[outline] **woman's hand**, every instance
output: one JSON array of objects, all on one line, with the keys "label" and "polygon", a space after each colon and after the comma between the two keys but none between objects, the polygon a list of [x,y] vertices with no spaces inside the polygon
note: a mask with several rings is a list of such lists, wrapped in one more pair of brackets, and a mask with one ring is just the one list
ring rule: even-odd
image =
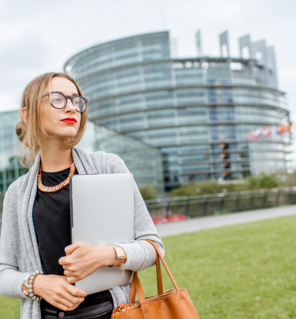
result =
[{"label": "woman's hand", "polygon": [[59,259],[59,264],[63,266],[64,270],[64,275],[66,276],[69,283],[75,283],[78,281],[83,279],[94,272],[101,267],[110,266],[120,262],[116,257],[115,249],[111,246],[95,246],[85,243],[78,242],[74,244],[70,245],[65,248],[66,256]]},{"label": "woman's hand", "polygon": [[64,311],[69,311],[73,310],[79,306],[84,300],[87,295],[87,293],[68,283],[66,278],[62,276],[54,275],[39,275],[34,279],[33,286],[33,291],[35,295],[40,296],[49,303],[54,306]]}]

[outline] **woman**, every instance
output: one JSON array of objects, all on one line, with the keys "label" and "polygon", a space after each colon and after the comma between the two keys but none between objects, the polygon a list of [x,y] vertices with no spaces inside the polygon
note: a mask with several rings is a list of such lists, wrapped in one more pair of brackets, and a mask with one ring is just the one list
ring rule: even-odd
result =
[{"label": "woman", "polygon": [[97,174],[130,173],[123,161],[117,155],[100,152],[89,154],[74,146],[82,139],[87,119],[87,102],[75,80],[63,73],[48,73],[38,77],[28,84],[23,93],[21,108],[22,119],[17,125],[16,130],[20,140],[26,148],[27,162],[34,162],[28,173],[11,184],[5,195],[3,210],[3,218],[0,245],[0,294],[14,298],[21,298],[21,319],[78,318],[110,318],[113,309],[122,303],[128,303],[130,285],[113,288],[109,290],[89,295],[72,285],[102,267],[120,264],[127,270],[137,271],[155,264],[155,252],[153,246],[140,239],[149,238],[156,242],[163,253],[163,245],[152,221],[137,187],[134,182],[135,214],[135,240],[131,242],[121,242],[115,247],[110,246],[98,247],[85,243],[71,244],[69,196],[69,176],[73,174]]}]

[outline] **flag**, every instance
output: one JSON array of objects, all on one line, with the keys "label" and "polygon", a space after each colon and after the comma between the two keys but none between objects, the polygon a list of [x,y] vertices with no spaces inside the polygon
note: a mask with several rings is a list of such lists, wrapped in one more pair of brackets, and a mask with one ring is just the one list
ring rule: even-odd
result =
[{"label": "flag", "polygon": [[290,131],[293,125],[292,121],[291,123],[287,124],[289,125],[282,124],[271,126],[270,126],[263,128],[259,128],[254,131],[250,132],[248,135],[248,141],[251,141],[260,137],[270,136],[278,134],[284,134]]}]

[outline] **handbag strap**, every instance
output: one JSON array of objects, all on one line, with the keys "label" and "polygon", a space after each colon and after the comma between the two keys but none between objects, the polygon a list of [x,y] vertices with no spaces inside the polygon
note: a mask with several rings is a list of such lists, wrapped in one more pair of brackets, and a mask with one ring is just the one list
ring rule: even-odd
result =
[{"label": "handbag strap", "polygon": [[156,251],[156,269],[157,283],[158,295],[162,295],[163,293],[163,286],[161,270],[160,262],[159,257]]},{"label": "handbag strap", "polygon": [[131,284],[130,295],[129,303],[130,307],[131,307],[134,302],[136,296],[136,292],[135,277],[135,273],[137,272],[134,272]]},{"label": "handbag strap", "polygon": [[134,275],[133,279],[134,279],[135,284],[136,288],[140,303],[143,304],[147,301],[146,300],[142,286],[137,272],[135,272]]},{"label": "handbag strap", "polygon": [[[156,259],[160,258],[171,280],[174,286],[177,291],[179,290],[179,288],[168,266],[157,245],[154,241],[147,239],[142,239],[150,243],[154,248],[156,252]],[[157,263],[156,261],[156,266],[158,270],[157,269],[157,274],[161,274],[160,275],[161,284],[162,284],[162,280],[160,264],[159,262]]]},{"label": "handbag strap", "polygon": [[[156,253],[156,267],[157,285],[158,295],[162,295],[163,293],[163,286],[161,270],[159,257],[157,251]],[[129,301],[131,306],[135,299],[136,293],[137,293],[136,289],[136,285],[132,280],[130,294],[130,299]]]},{"label": "handbag strap", "polygon": [[141,304],[144,303],[145,303],[145,297],[143,289],[138,275],[138,272],[134,272],[132,281],[131,285],[130,300],[130,305],[131,307],[133,303],[135,298],[136,293],[137,293]]},{"label": "handbag strap", "polygon": [[[161,253],[157,245],[154,241],[146,239],[143,239],[146,241],[150,243],[154,248],[156,252],[156,269],[157,277],[158,295],[164,294],[163,293],[163,287],[161,270],[159,258],[160,258],[173,284],[176,290],[179,291],[179,288],[172,274]],[[145,297],[143,289],[137,272],[134,272],[133,278],[131,283],[130,298],[129,303],[131,307],[135,299],[136,293],[138,294],[139,300],[141,304],[145,303]]]}]

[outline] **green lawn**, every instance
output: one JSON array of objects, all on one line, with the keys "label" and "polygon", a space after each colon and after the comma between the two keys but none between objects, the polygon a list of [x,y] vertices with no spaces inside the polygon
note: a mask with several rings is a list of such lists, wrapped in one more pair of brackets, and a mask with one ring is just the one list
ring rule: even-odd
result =
[{"label": "green lawn", "polygon": [[[296,319],[296,238],[295,234],[296,216],[279,218],[266,221],[202,231],[194,233],[164,238],[163,241],[166,247],[166,260],[180,288],[187,287],[201,319],[211,318],[236,319],[271,319],[275,318]],[[0,319],[18,319],[18,301],[0,297]],[[154,267],[143,271],[140,275],[147,296],[156,294],[155,271]],[[169,279],[165,276],[165,289],[170,289]]]}]

